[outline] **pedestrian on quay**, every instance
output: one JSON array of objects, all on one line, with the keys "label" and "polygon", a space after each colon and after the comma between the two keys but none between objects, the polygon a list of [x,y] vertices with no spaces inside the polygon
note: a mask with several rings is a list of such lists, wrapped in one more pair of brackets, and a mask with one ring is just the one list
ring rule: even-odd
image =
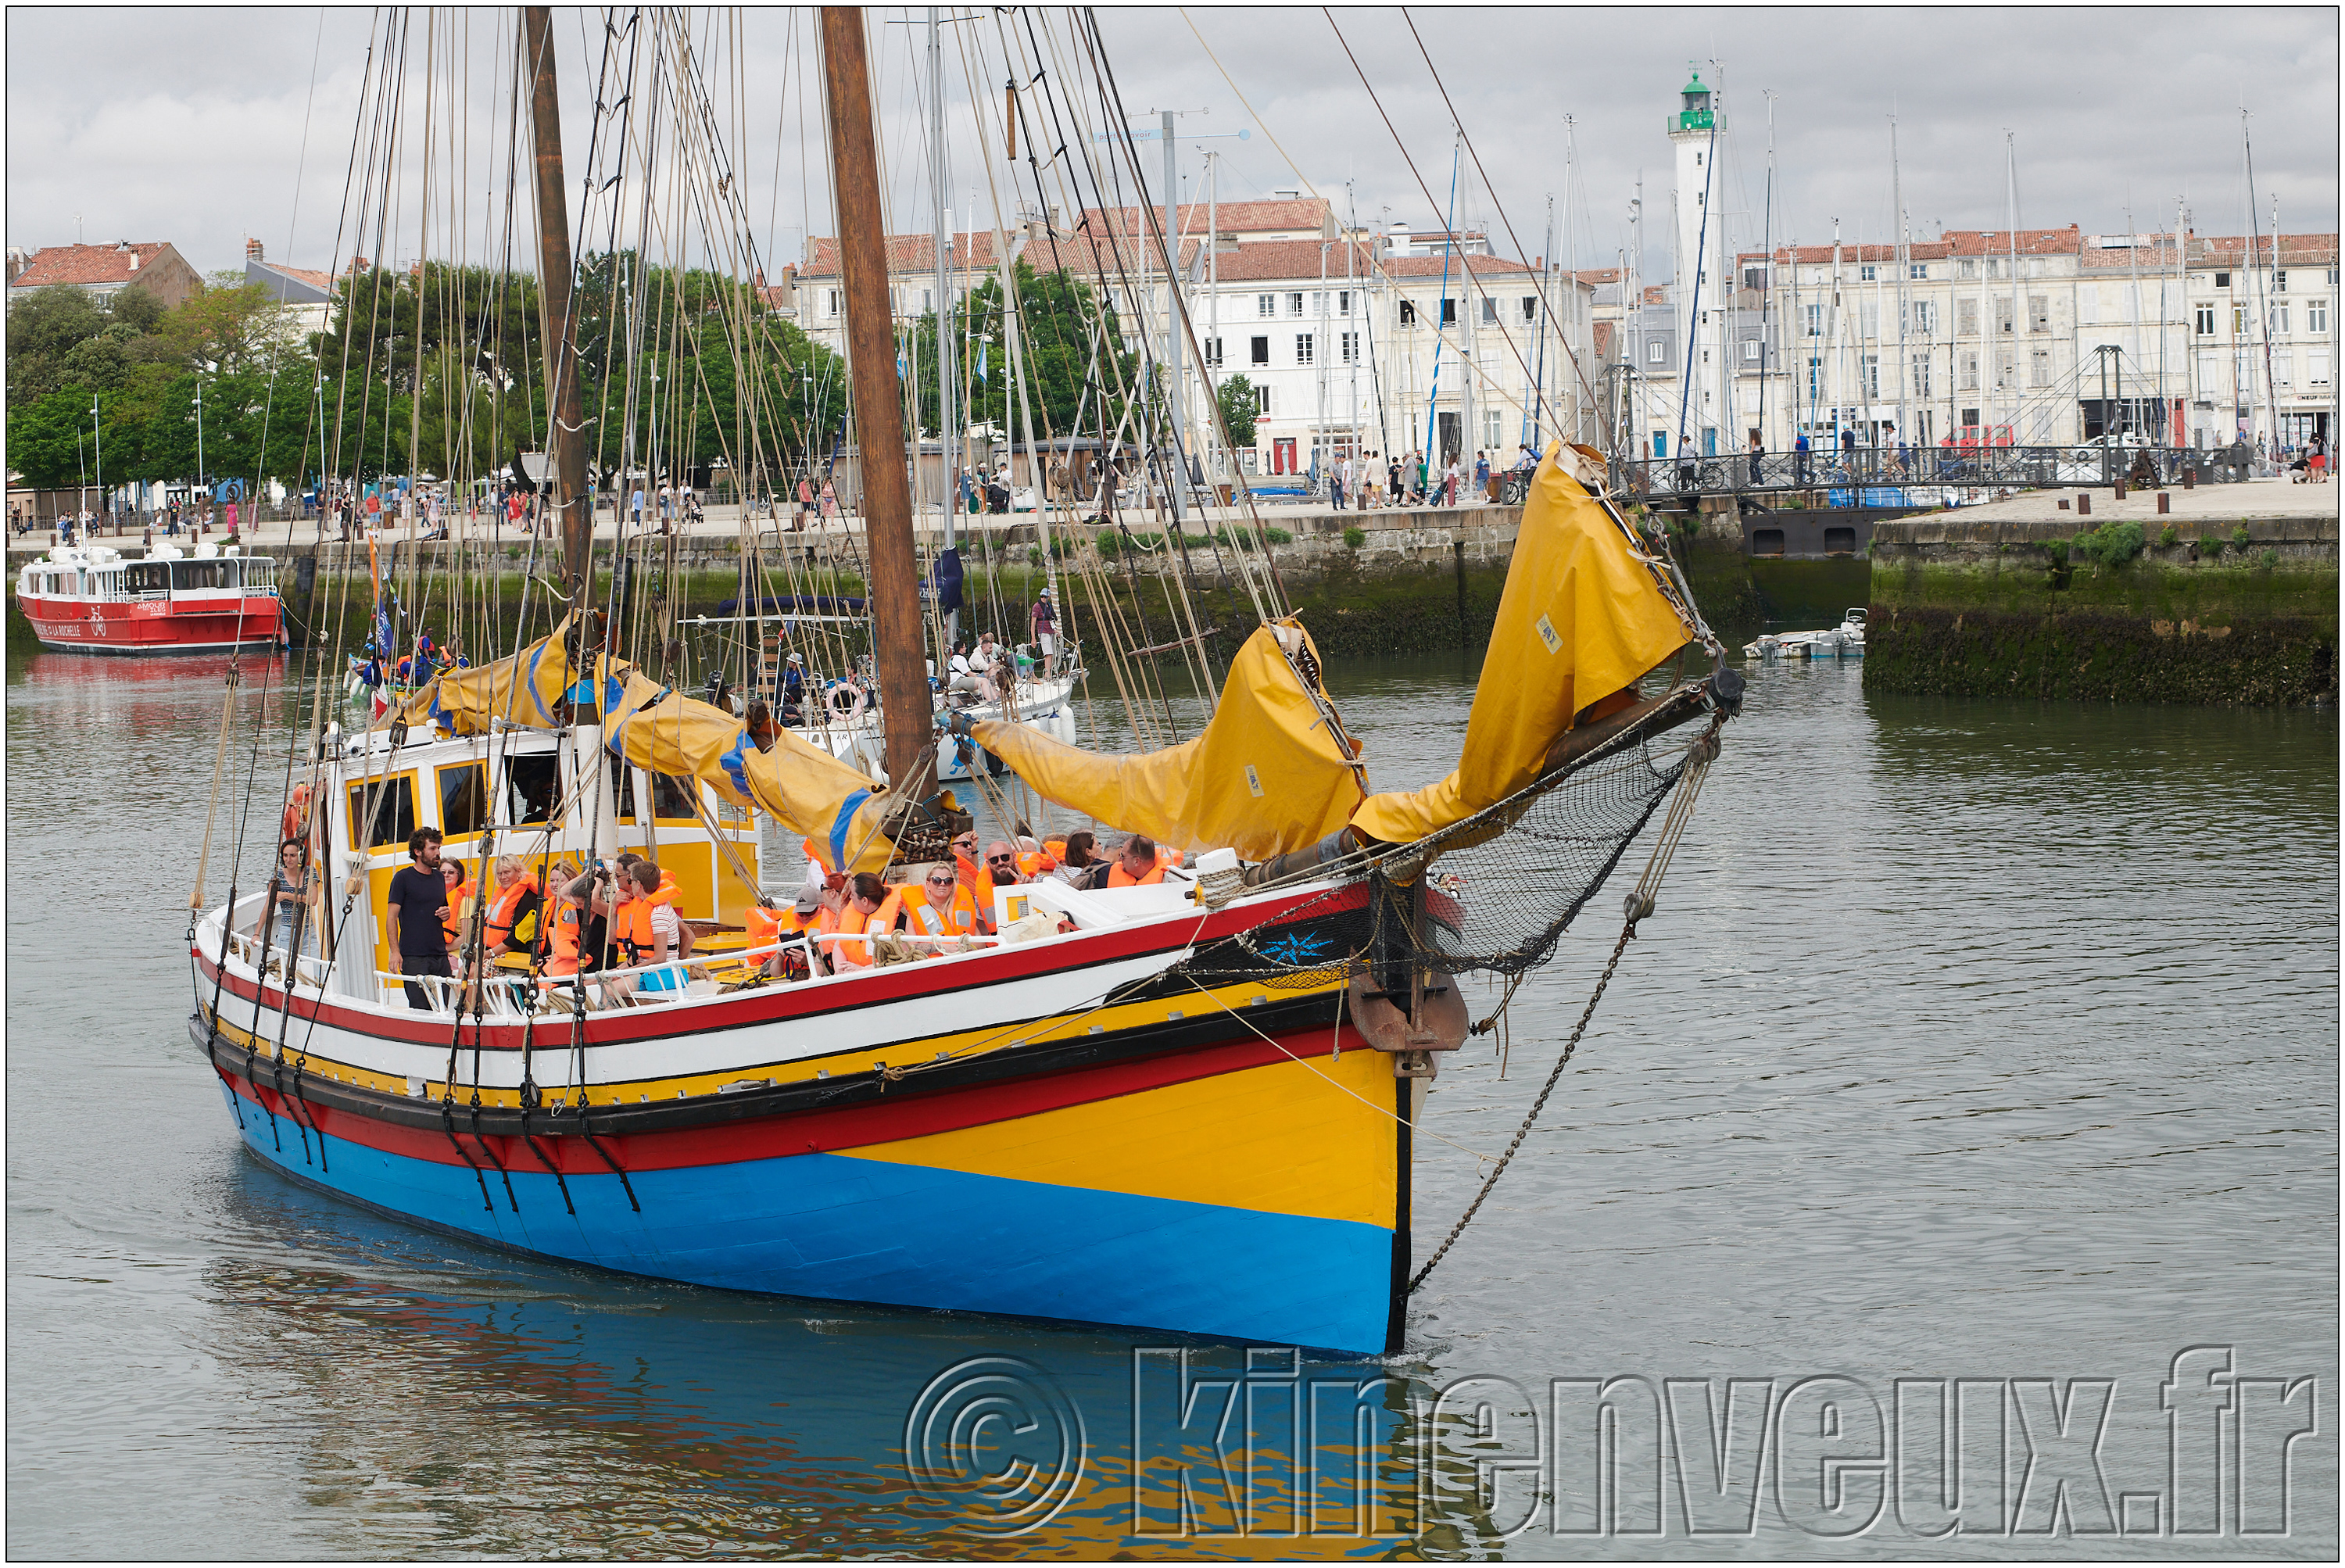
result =
[{"label": "pedestrian on quay", "polygon": [[1477,450],[1473,484],[1477,494],[1487,498],[1490,470],[1490,465],[1487,453]]},{"label": "pedestrian on quay", "polygon": [[1760,432],[1753,430],[1749,433],[1749,470],[1750,483],[1754,485],[1761,484],[1761,461],[1763,454],[1763,447]]},{"label": "pedestrian on quay", "polygon": [[1388,460],[1386,497],[1389,504],[1396,506],[1400,505],[1404,495],[1402,461],[1396,453]]},{"label": "pedestrian on quay", "polygon": [[1811,445],[1808,434],[1803,428],[1796,436],[1793,451],[1796,484],[1805,485],[1811,482],[1812,473]]}]

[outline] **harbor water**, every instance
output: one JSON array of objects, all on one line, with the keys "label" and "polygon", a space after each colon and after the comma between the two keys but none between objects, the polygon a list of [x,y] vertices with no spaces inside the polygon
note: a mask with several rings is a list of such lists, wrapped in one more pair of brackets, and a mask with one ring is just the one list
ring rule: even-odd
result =
[{"label": "harbor water", "polygon": [[[890,1555],[2335,1558],[2338,1519],[2339,726],[2336,713],[1867,698],[1855,664],[1751,667],[1751,689],[1660,896],[1511,1169],[1415,1300],[1405,1352],[1362,1361],[1152,1334],[745,1297],[512,1257],[321,1197],[249,1158],[189,1034],[186,901],[201,838],[222,694],[216,666],[15,655],[7,669],[7,1552],[40,1558]],[[1420,1260],[1442,1241],[1539,1093],[1616,938],[1623,875],[1513,998],[1508,1023],[1445,1061],[1416,1139],[1415,1244]],[[1382,788],[1428,782],[1456,759],[1474,672],[1456,656],[1407,663],[1334,663],[1328,679]],[[280,744],[284,667],[246,672],[237,769]],[[267,863],[279,788],[215,829],[211,899],[239,830],[248,871]]]}]

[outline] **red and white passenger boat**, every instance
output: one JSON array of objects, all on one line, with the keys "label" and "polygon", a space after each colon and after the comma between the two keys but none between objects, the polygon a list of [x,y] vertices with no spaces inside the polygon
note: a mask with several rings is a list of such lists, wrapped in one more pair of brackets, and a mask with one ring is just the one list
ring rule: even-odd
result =
[{"label": "red and white passenger boat", "polygon": [[17,602],[44,647],[100,654],[178,655],[276,647],[284,642],[284,624],[273,563],[268,556],[240,555],[238,545],[198,542],[190,555],[168,543],[157,543],[143,559],[130,560],[108,546],[60,547],[21,569]]}]

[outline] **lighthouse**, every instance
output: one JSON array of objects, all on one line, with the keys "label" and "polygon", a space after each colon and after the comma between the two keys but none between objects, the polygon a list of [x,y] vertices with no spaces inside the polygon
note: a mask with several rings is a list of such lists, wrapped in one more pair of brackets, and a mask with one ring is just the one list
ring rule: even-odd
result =
[{"label": "lighthouse", "polygon": [[1669,121],[1669,136],[1674,148],[1676,239],[1673,300],[1677,342],[1690,358],[1680,364],[1669,402],[1671,426],[1679,427],[1679,400],[1683,398],[1682,446],[1711,456],[1732,444],[1728,432],[1731,412],[1723,402],[1729,383],[1726,328],[1732,288],[1723,223],[1724,185],[1719,164],[1723,154],[1725,131],[1711,91],[1695,69],[1681,93],[1681,104]]}]

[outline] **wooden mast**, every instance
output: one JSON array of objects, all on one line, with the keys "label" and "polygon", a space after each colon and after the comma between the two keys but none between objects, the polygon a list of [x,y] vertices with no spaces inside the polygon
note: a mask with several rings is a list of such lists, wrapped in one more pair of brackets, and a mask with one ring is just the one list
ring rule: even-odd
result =
[{"label": "wooden mast", "polygon": [[825,6],[821,12],[821,37],[838,214],[848,346],[870,577],[868,593],[883,710],[886,772],[896,789],[912,788],[919,754],[933,739],[932,705],[928,680],[888,272],[863,20],[856,6]]},{"label": "wooden mast", "polygon": [[539,234],[541,337],[545,358],[549,415],[550,489],[563,542],[565,586],[574,608],[583,608],[591,571],[594,507],[586,488],[582,401],[573,329],[571,293],[573,262],[568,229],[555,65],[549,7],[529,6],[522,10],[525,65],[530,76]]}]

